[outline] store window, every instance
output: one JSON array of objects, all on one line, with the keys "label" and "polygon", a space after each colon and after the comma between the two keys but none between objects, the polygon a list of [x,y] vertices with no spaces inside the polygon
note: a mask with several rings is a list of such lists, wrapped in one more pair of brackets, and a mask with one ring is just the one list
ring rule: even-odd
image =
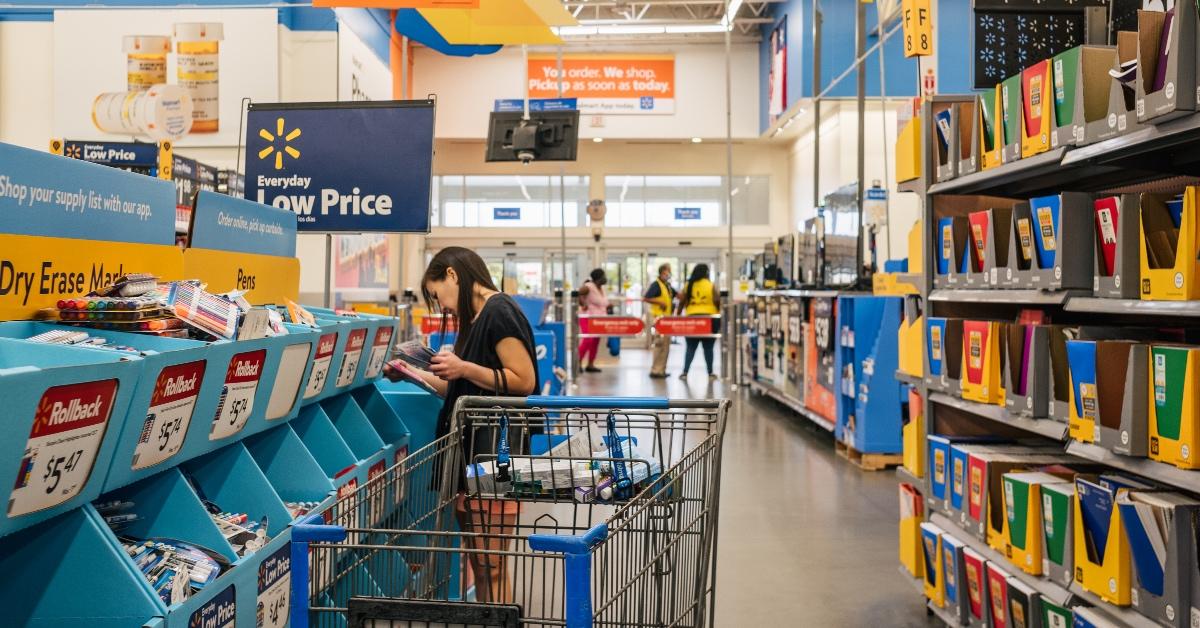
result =
[{"label": "store window", "polygon": [[444,175],[434,177],[433,204],[434,208],[433,225],[449,227],[560,227],[565,212],[566,227],[579,226],[588,201],[590,179],[586,176],[564,176],[561,182],[558,176],[500,175]]},{"label": "store window", "polygon": [[[711,227],[726,225],[726,185],[724,176],[692,175],[668,176],[612,175],[605,177],[606,203],[609,211],[604,224],[613,227]],[[733,220],[736,225],[769,225],[769,176],[735,176],[733,180]]]}]

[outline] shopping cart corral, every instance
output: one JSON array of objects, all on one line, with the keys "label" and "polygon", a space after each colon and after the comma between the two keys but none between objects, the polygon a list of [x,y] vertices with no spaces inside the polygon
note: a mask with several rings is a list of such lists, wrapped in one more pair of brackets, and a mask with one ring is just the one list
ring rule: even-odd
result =
[{"label": "shopping cart corral", "polygon": [[294,528],[292,554],[292,626],[440,625],[601,626],[712,626],[722,442],[729,402],[643,398],[541,397],[517,398],[467,397],[459,400],[450,432],[359,487],[316,518]]}]

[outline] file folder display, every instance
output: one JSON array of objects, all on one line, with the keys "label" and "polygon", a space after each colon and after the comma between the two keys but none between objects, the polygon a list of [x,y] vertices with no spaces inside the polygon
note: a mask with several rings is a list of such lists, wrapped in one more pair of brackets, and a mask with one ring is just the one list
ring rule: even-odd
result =
[{"label": "file folder display", "polygon": [[946,608],[951,615],[958,617],[960,622],[966,623],[967,604],[965,604],[966,588],[963,582],[963,552],[965,545],[962,541],[945,532],[942,536],[942,553]]},{"label": "file folder display", "polygon": [[979,139],[981,158],[981,165],[983,170],[994,168],[1002,163],[1002,146],[1003,142],[1001,124],[998,118],[998,113],[1002,108],[1000,104],[1001,94],[1001,86],[997,85],[993,90],[981,92],[979,99],[977,132]]},{"label": "file folder display", "polygon": [[1007,520],[1007,533],[1005,554],[1013,564],[1026,573],[1040,576],[1043,572],[1043,536],[1041,528],[1043,521],[1041,487],[1048,484],[1067,484],[1066,478],[1043,472],[1018,472],[1003,474],[1005,515]]},{"label": "file folder display", "polygon": [[1156,124],[1189,113],[1197,108],[1197,100],[1194,94],[1197,86],[1197,8],[1194,2],[1176,1],[1144,3],[1147,10],[1137,11],[1137,52],[1138,74],[1136,82],[1137,118],[1141,121],[1152,121]]},{"label": "file folder display", "polygon": [[930,523],[922,523],[920,527],[921,531],[924,569],[925,595],[935,605],[940,608],[945,607],[945,590],[943,574],[943,564],[941,558],[941,537],[944,532],[940,527]]},{"label": "file folder display", "polygon": [[993,321],[969,321],[963,321],[963,359],[965,367],[961,383],[962,397],[969,400],[998,405],[1003,403],[1003,392],[1000,382],[1000,357],[999,340],[1001,324]]},{"label": "file folder display", "polygon": [[1197,437],[1200,432],[1200,382],[1197,377],[1200,372],[1200,347],[1155,345],[1150,348],[1150,376],[1152,389],[1149,405],[1149,458],[1187,469],[1200,468],[1200,457],[1197,453]]},{"label": "file folder display", "polygon": [[1058,248],[1057,244],[1061,199],[1057,196],[1046,196],[1031,199],[1030,203],[1034,221],[1034,235],[1033,239],[1036,251],[1038,267],[1042,269],[1054,268]]},{"label": "file folder display", "polygon": [[1129,543],[1116,504],[1117,495],[1123,490],[1143,490],[1151,488],[1142,482],[1116,474],[1105,474],[1100,476],[1078,475],[1075,482],[1076,489],[1074,535],[1074,553],[1076,582],[1085,589],[1111,604],[1122,606],[1130,606],[1132,569]]},{"label": "file folder display", "polygon": [[1063,586],[1068,586],[1074,577],[1073,568],[1074,564],[1073,525],[1075,487],[1073,483],[1048,483],[1042,485],[1040,490],[1042,503],[1041,513],[1042,519],[1043,574],[1049,579]]},{"label": "file folder display", "polygon": [[1040,595],[1036,590],[1014,577],[1010,577],[1008,583],[1009,614],[1010,628],[1032,628],[1039,625],[1038,617],[1040,602]]},{"label": "file folder display", "polygon": [[1023,71],[1021,75],[1022,87],[1022,95],[1023,133],[1021,142],[1023,158],[1028,158],[1046,151],[1050,148],[1050,134],[1053,103],[1049,99],[1052,89],[1050,70],[1050,60],[1046,59],[1036,63]]},{"label": "file folder display", "polygon": [[1197,248],[1200,238],[1196,207],[1197,187],[1188,187],[1183,194],[1183,204],[1176,218],[1168,203],[1174,199],[1168,195],[1142,194],[1140,198],[1140,245],[1141,299],[1146,300],[1200,300],[1200,262],[1197,258]]},{"label": "file folder display", "polygon": [[1190,582],[1197,567],[1190,561],[1195,551],[1195,520],[1200,511],[1200,501],[1178,493],[1136,492],[1123,492],[1117,496],[1117,503],[1129,543],[1134,571],[1134,584],[1136,595],[1131,596],[1132,605],[1143,615],[1164,625],[1179,628],[1190,625],[1190,614],[1186,611],[1195,602],[1191,599]]},{"label": "file folder display", "polygon": [[1074,440],[1099,444],[1121,455],[1146,456],[1147,422],[1145,412],[1147,391],[1146,376],[1148,359],[1146,346],[1132,341],[1108,340],[1071,340],[1067,344],[1071,378],[1070,398],[1070,435]]},{"label": "file folder display", "polygon": [[917,478],[924,478],[926,469],[925,456],[927,449],[925,441],[925,434],[924,400],[917,389],[911,388],[908,393],[908,400],[906,418],[902,428],[903,448],[903,466]]}]

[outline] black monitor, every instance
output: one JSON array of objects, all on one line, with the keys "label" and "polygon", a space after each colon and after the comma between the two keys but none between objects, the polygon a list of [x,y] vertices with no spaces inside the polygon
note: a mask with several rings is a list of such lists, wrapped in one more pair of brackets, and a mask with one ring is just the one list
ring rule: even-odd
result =
[{"label": "black monitor", "polygon": [[523,112],[494,112],[490,113],[487,151],[485,161],[492,162],[519,161],[526,164],[535,161],[575,161],[577,153],[579,116],[578,110],[532,112],[528,120],[523,119]]}]

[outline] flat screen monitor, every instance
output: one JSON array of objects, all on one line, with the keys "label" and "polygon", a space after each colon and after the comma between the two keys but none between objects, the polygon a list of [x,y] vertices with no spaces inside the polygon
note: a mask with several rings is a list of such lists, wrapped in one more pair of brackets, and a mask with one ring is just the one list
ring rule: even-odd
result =
[{"label": "flat screen monitor", "polygon": [[523,112],[490,112],[486,161],[491,162],[575,161],[577,156],[579,117],[578,110],[565,111],[546,111],[533,113],[529,119],[524,119]]}]

